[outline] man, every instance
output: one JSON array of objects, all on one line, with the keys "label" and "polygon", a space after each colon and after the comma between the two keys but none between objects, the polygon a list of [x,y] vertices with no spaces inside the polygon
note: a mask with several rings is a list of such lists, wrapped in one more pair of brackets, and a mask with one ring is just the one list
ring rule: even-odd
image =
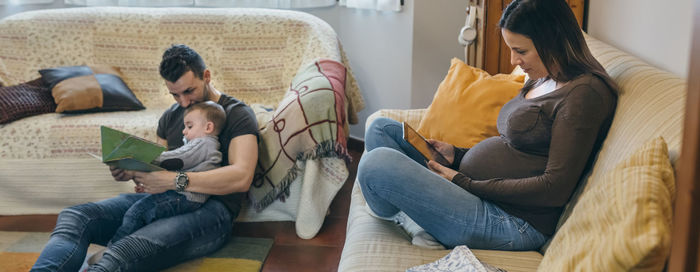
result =
[{"label": "man", "polygon": [[224,107],[227,115],[227,122],[219,136],[222,155],[222,167],[202,172],[140,172],[111,168],[111,173],[116,181],[133,180],[136,185],[135,190],[142,194],[123,194],[117,197],[94,203],[88,203],[64,209],[59,215],[56,226],[49,241],[31,271],[76,271],[81,267],[90,243],[105,244],[110,240],[121,223],[125,212],[132,204],[148,194],[160,193],[169,190],[196,192],[214,196],[199,209],[193,212],[156,221],[113,243],[104,253],[97,263],[89,267],[89,271],[121,271],[142,270],[151,271],[160,270],[214,252],[226,243],[232,230],[232,224],[240,210],[244,192],[248,191],[253,177],[257,159],[257,123],[253,112],[247,105],[215,89],[211,83],[211,73],[206,67],[200,55],[185,45],[174,45],[165,51],[160,67],[160,74],[165,80],[166,86],[177,103],[164,112],[159,121],[157,133],[159,142],[171,150],[183,145],[183,118],[185,109],[193,104],[204,101],[214,101]]}]

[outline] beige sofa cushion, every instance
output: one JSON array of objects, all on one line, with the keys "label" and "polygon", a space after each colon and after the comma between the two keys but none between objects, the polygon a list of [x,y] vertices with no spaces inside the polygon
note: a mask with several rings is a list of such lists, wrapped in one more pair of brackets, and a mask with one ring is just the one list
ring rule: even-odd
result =
[{"label": "beige sofa cushion", "polygon": [[660,271],[663,267],[670,250],[672,212],[672,200],[675,193],[675,184],[672,167],[669,162],[666,143],[659,137],[646,143],[631,156],[598,180],[590,180],[588,185],[566,223],[557,232],[538,270],[545,271]]},{"label": "beige sofa cushion", "polygon": [[366,120],[365,127],[369,127],[370,124],[376,119],[380,117],[384,117],[393,119],[399,121],[407,122],[410,126],[415,128],[419,126],[421,120],[427,109],[394,110],[388,109],[381,109],[374,113],[369,116]]},{"label": "beige sofa cushion", "polygon": [[[366,212],[366,203],[361,191],[359,183],[355,181],[348,220],[348,226],[346,234],[346,239],[338,271],[404,271],[408,268],[419,265],[432,262],[448,254],[451,250],[432,250],[413,246],[407,234],[394,223],[373,217]],[[505,269],[510,272],[529,271],[535,271],[543,256],[535,251],[510,251],[472,250],[479,260],[494,266]]]},{"label": "beige sofa cushion", "polygon": [[114,182],[106,165],[99,160],[88,155],[88,153],[101,154],[100,137],[100,125],[112,127],[153,141],[157,139],[155,122],[162,113],[162,109],[147,109],[142,111],[130,111],[67,115],[52,113],[29,117],[3,125],[1,130],[3,139],[0,143],[0,183],[3,188],[0,192],[0,209],[3,215],[58,213],[62,208],[72,205],[105,199],[122,193],[133,192],[133,182]]}]

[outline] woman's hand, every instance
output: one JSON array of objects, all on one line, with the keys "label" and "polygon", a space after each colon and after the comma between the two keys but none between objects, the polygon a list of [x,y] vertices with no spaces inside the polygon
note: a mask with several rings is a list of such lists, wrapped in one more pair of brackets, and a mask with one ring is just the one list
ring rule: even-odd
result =
[{"label": "woman's hand", "polygon": [[448,143],[432,139],[427,139],[427,142],[431,144],[437,151],[443,155],[449,164],[452,164],[454,160],[454,146]]},{"label": "woman's hand", "polygon": [[136,172],[136,171],[132,173],[134,175],[133,179],[136,184],[135,191],[153,194],[161,193],[166,191],[175,189],[174,178],[175,180],[176,173],[167,171],[147,172]]},{"label": "woman's hand", "polygon": [[449,181],[451,181],[458,172],[452,169],[442,165],[436,161],[430,160],[427,164],[428,168],[432,171],[436,173]]}]

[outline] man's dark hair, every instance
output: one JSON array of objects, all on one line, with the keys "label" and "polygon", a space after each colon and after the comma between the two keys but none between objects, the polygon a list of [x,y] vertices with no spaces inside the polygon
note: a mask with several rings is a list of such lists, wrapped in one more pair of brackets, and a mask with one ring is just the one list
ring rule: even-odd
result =
[{"label": "man's dark hair", "polygon": [[195,51],[186,45],[182,44],[174,44],[164,52],[160,66],[160,75],[166,80],[170,82],[176,82],[184,74],[188,71],[192,71],[197,78],[202,79],[206,66],[200,55]]},{"label": "man's dark hair", "polygon": [[[591,54],[574,14],[565,0],[514,0],[504,10],[499,23],[500,28],[525,36],[531,39],[539,55],[551,78],[560,82],[567,82],[585,73],[591,73],[600,77],[614,92],[618,90],[616,83],[611,79],[602,66]],[[536,81],[532,81],[522,88],[526,91],[533,87]]]}]

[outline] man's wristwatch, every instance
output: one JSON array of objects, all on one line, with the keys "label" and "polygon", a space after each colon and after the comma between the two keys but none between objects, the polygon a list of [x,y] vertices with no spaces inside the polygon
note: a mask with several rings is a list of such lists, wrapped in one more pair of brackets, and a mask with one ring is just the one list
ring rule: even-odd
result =
[{"label": "man's wristwatch", "polygon": [[181,171],[179,171],[175,177],[174,184],[175,182],[175,187],[177,192],[182,192],[186,189],[189,184],[189,179],[186,173]]}]

